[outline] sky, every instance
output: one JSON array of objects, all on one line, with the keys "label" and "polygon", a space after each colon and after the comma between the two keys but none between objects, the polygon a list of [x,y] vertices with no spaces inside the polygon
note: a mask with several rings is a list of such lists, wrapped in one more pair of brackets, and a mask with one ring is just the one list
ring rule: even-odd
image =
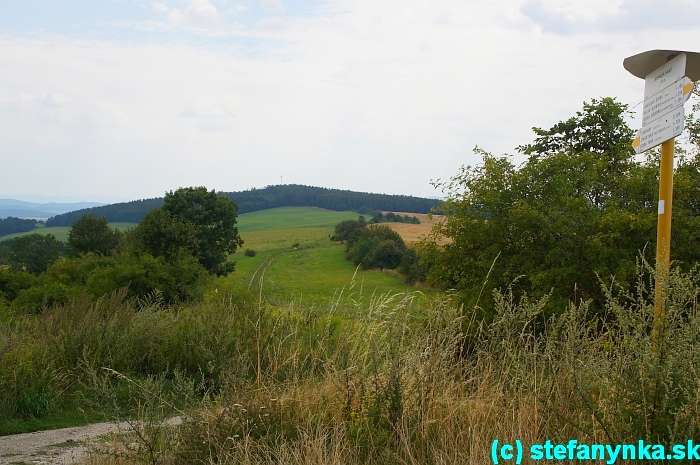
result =
[{"label": "sky", "polygon": [[700,50],[700,3],[696,0],[351,0],[0,0],[0,196],[109,201],[156,197],[182,186],[202,186],[219,191],[236,191],[276,184],[301,184],[366,192],[423,196],[442,196],[430,182],[456,175],[462,165],[479,164],[475,146],[495,154],[512,154],[518,163],[517,146],[533,141],[532,127],[548,128],[570,117],[592,98],[613,97],[635,108],[643,99],[644,82],[623,70],[623,58],[652,49]]}]

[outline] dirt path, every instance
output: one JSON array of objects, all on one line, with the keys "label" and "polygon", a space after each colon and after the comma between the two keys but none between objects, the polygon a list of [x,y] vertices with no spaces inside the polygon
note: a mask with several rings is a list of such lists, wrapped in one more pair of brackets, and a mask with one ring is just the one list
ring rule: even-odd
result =
[{"label": "dirt path", "polygon": [[[102,436],[112,433],[128,432],[131,428],[128,422],[117,423],[112,422],[108,423],[98,423],[84,426],[5,436],[0,436],[0,465],[21,464],[72,464],[85,457],[93,444]],[[176,425],[182,422],[178,416],[165,422],[170,425]]]}]

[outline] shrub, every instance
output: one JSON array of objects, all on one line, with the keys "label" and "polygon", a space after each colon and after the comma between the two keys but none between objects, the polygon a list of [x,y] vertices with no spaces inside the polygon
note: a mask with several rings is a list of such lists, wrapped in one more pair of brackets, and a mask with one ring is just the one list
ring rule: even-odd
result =
[{"label": "shrub", "polygon": [[370,227],[362,229],[360,233],[355,238],[348,240],[346,248],[346,258],[357,265],[361,264],[363,269],[373,268],[392,269],[396,268],[401,264],[403,256],[407,249],[405,243],[398,233],[383,225],[371,225]]},{"label": "shrub", "polygon": [[255,257],[256,255],[256,251],[252,249],[246,249],[244,252],[244,256],[249,257]]}]

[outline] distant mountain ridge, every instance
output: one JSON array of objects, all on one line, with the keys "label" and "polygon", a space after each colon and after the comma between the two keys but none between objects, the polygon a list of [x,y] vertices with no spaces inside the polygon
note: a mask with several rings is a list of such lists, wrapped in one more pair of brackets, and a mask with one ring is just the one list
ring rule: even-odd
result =
[{"label": "distant mountain ridge", "polygon": [[105,205],[104,203],[94,202],[54,203],[56,202],[42,203],[31,202],[13,199],[0,199],[0,219],[11,217],[21,218],[44,219],[76,210],[80,210],[88,208],[92,208]]},{"label": "distant mountain ridge", "polygon": [[[237,192],[219,192],[219,195],[225,196],[234,201],[239,207],[238,214],[287,206],[309,206],[338,211],[352,210],[362,212],[369,212],[375,210],[414,213],[427,213],[440,204],[439,200],[409,196],[365,193],[335,189],[289,184],[291,185],[277,185]],[[46,222],[46,226],[70,226],[84,214],[93,213],[98,216],[105,216],[111,222],[140,222],[147,212],[162,205],[164,198],[153,198],[88,208],[55,216]]]}]

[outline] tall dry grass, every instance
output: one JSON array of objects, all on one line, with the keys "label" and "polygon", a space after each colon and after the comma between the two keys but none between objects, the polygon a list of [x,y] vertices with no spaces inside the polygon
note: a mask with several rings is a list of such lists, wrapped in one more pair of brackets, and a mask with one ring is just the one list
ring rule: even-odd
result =
[{"label": "tall dry grass", "polygon": [[[584,443],[630,443],[640,439],[667,444],[698,438],[700,422],[700,379],[696,370],[700,361],[700,317],[697,312],[700,274],[672,272],[663,301],[668,321],[657,348],[652,348],[654,272],[647,264],[641,264],[636,288],[630,290],[614,285],[606,289],[607,304],[602,317],[581,301],[546,321],[542,318],[544,302],[515,297],[508,289],[495,295],[496,318],[488,326],[472,320],[473,309],[456,308],[448,295],[417,308],[411,294],[376,295],[365,306],[353,290],[327,308],[274,307],[249,297],[173,309],[163,308],[155,302],[127,303],[118,296],[96,303],[57,308],[30,322],[48,337],[34,351],[37,361],[50,367],[47,384],[61,387],[65,379],[79,387],[86,400],[110,402],[135,423],[132,432],[116,439],[108,454],[94,454],[86,463],[241,464],[351,464],[355,463],[406,464],[491,463],[490,447],[493,440],[528,444],[576,439]],[[185,422],[178,428],[165,428],[163,419],[180,414]],[[23,348],[19,331],[3,347]]]}]

